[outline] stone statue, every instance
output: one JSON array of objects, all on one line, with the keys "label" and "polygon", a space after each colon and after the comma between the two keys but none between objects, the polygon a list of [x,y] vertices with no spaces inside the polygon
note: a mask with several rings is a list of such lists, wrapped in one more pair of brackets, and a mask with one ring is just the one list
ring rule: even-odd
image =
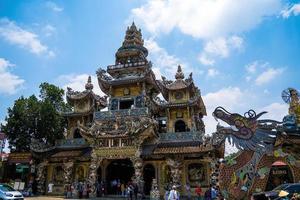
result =
[{"label": "stone statue", "polygon": [[150,193],[150,200],[160,200],[160,194],[158,186],[157,181],[158,180],[154,179],[153,178],[152,185]]},{"label": "stone statue", "polygon": [[74,162],[72,161],[68,161],[63,163],[64,177],[64,183],[67,184],[71,184],[72,180],[72,171],[73,173]]},{"label": "stone statue", "polygon": [[182,167],[183,161],[182,163],[182,158],[168,158],[166,159],[167,165],[169,165],[170,166],[172,179],[172,184],[177,185],[175,186],[179,187],[181,186],[182,174]]}]

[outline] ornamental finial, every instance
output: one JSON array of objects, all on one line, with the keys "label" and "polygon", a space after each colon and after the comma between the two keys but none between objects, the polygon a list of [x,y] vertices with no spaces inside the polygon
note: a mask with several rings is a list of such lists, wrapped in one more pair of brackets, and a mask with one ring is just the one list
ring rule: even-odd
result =
[{"label": "ornamental finial", "polygon": [[183,73],[180,65],[178,65],[177,74],[176,72],[175,78],[178,79],[184,79],[184,74]]},{"label": "ornamental finial", "polygon": [[93,89],[93,85],[91,81],[91,76],[89,76],[88,79],[87,84],[86,82],[85,89],[88,90],[92,90]]}]

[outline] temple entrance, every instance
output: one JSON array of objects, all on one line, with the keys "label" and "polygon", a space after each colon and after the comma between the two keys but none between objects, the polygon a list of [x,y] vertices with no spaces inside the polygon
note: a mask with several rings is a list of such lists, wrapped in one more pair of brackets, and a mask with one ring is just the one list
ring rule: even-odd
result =
[{"label": "temple entrance", "polygon": [[155,177],[155,169],[153,165],[151,164],[147,164],[146,166],[145,164],[143,171],[144,187],[144,191],[145,195],[150,195],[151,188],[152,184],[152,181]]},{"label": "temple entrance", "polygon": [[102,180],[102,171],[101,167],[98,167],[97,172],[97,181],[100,183]]},{"label": "temple entrance", "polygon": [[186,130],[186,125],[184,121],[182,120],[178,120],[177,122],[176,120],[175,127],[175,132],[185,132]]},{"label": "temple entrance", "polygon": [[281,161],[277,161],[273,163],[271,168],[270,171],[266,188],[266,191],[269,191],[273,189],[279,185],[286,183],[293,183],[293,176],[291,171],[288,165],[285,163]]},{"label": "temple entrance", "polygon": [[127,185],[131,180],[131,179],[134,174],[134,168],[132,162],[128,159],[121,159],[117,160],[114,160],[107,166],[106,171],[106,175],[107,193],[110,194],[121,194],[121,184]]}]

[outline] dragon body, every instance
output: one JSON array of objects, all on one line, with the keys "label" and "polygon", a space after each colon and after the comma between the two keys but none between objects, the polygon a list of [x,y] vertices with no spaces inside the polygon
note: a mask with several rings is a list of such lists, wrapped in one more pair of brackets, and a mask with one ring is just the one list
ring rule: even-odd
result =
[{"label": "dragon body", "polygon": [[[224,139],[228,139],[229,143],[233,145],[239,149],[245,151],[239,155],[244,156],[248,152],[253,152],[253,153],[250,159],[246,160],[241,159],[244,165],[235,168],[232,174],[229,187],[234,190],[228,193],[234,193],[233,196],[236,196],[236,199],[241,199],[250,192],[252,186],[254,182],[255,177],[259,176],[259,171],[258,166],[261,160],[264,155],[272,153],[277,133],[274,129],[274,124],[281,123],[271,120],[257,120],[267,112],[262,112],[258,114],[254,113],[256,112],[252,110],[247,111],[243,116],[237,113],[231,113],[221,107],[218,107],[214,110],[213,115],[217,120],[221,120],[229,125],[229,127],[217,126],[217,134],[222,134]],[[226,166],[232,169],[236,166]],[[273,124],[273,126],[269,125],[265,125],[269,123]]]}]

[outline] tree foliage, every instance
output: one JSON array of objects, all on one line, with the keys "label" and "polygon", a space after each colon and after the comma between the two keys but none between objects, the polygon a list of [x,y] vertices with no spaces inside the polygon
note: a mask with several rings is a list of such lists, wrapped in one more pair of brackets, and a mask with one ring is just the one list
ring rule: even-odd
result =
[{"label": "tree foliage", "polygon": [[15,101],[14,105],[10,108],[8,108],[8,115],[6,118],[6,125],[1,125],[1,130],[7,135],[11,150],[19,152],[30,150],[31,139],[36,139],[44,142],[48,144],[54,144],[55,140],[63,137],[63,133],[66,126],[66,119],[61,114],[61,112],[68,111],[71,107],[64,102],[64,90],[54,85],[47,83],[42,83],[40,86],[40,100],[34,95],[27,98],[21,97]]}]

